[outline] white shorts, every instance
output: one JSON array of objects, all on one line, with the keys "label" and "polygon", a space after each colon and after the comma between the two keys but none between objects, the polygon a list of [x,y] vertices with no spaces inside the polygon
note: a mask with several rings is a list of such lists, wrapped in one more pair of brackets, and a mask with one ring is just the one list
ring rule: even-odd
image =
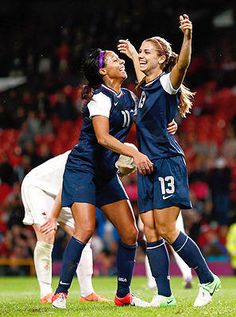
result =
[{"label": "white shorts", "polygon": [[[23,181],[21,189],[21,196],[25,211],[25,215],[23,221],[24,224],[27,225],[39,224],[40,225],[44,224],[46,220],[52,209],[55,199],[55,198],[39,188],[38,188],[33,185],[27,183]],[[74,230],[74,220],[70,208],[62,208],[60,215],[58,219],[58,223],[62,223],[69,226]]]}]

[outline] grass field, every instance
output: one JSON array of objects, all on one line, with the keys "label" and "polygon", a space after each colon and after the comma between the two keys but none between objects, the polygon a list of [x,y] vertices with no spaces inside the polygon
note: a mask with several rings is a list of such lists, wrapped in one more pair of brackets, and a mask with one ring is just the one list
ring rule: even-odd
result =
[{"label": "grass field", "polygon": [[[67,310],[58,310],[51,308],[51,305],[41,305],[38,298],[39,291],[36,278],[17,277],[8,278],[0,277],[0,316],[8,317],[13,316],[41,316],[98,317],[127,317],[132,316],[153,317],[188,316],[193,317],[197,316],[206,317],[212,317],[216,316],[225,317],[236,317],[236,277],[221,278],[222,282],[222,288],[219,293],[216,293],[211,304],[203,308],[197,308],[191,307],[198,292],[197,279],[194,280],[194,288],[191,290],[184,290],[181,278],[172,278],[172,286],[178,305],[174,308],[149,308],[127,307],[115,307],[113,303],[81,303],[78,301],[79,297],[78,284],[75,279],[67,301]],[[93,279],[94,288],[98,293],[107,297],[113,300],[116,283],[116,278],[100,278],[98,277]],[[152,297],[152,292],[146,288],[146,279],[143,277],[133,277],[132,290],[135,295],[139,296],[143,299],[150,301]],[[53,282],[55,288],[58,278],[55,278]]]}]

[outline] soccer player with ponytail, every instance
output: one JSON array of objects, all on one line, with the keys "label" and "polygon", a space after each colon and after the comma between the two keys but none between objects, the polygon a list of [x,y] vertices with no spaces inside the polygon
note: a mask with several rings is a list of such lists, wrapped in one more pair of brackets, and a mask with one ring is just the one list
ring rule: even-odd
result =
[{"label": "soccer player with ponytail", "polygon": [[169,256],[165,245],[167,241],[189,267],[194,269],[200,281],[200,289],[193,306],[204,306],[210,302],[215,291],[219,289],[221,284],[219,278],[211,272],[200,250],[193,240],[176,227],[176,221],[181,209],[188,209],[192,207],[190,202],[187,170],[183,151],[173,135],[167,133],[167,123],[173,120],[178,110],[183,118],[189,113],[192,105],[193,93],[182,84],[190,63],[192,38],[192,24],[188,17],[186,14],[179,16],[180,28],[183,33],[182,47],[178,56],[173,52],[170,44],[164,39],[160,37],[152,37],[143,41],[138,53],[128,40],[119,40],[118,50],[130,57],[133,61],[136,73],[142,92],[137,112],[136,125],[137,129],[138,149],[147,156],[154,164],[154,172],[145,176],[138,172],[138,204],[141,218],[144,225],[144,231],[147,241],[147,253],[152,273],[156,281],[158,289],[158,294],[154,296],[151,305],[157,307],[176,306],[176,301],[170,289],[169,266]]}]

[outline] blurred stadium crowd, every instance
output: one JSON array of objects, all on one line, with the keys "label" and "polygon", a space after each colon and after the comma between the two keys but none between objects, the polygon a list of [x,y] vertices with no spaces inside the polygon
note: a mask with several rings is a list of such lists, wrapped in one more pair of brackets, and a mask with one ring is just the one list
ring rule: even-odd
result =
[{"label": "blurred stadium crowd", "polygon": [[[20,196],[20,185],[23,178],[31,169],[44,161],[69,149],[77,142],[82,122],[80,92],[84,83],[81,73],[81,61],[86,50],[92,47],[115,49],[118,38],[128,38],[138,46],[144,38],[153,35],[161,35],[173,43],[173,48],[178,50],[181,37],[178,27],[178,15],[185,12],[190,15],[194,26],[193,58],[186,82],[191,89],[197,92],[192,113],[183,121],[177,118],[179,126],[177,137],[185,152],[189,175],[193,211],[184,213],[186,230],[198,243],[208,259],[218,259],[230,261],[226,243],[229,226],[236,221],[236,47],[235,37],[236,21],[236,13],[232,1],[204,1],[204,6],[186,1],[127,1],[111,2],[86,0],[88,1],[47,1],[26,1],[1,2],[0,21],[0,38],[2,44],[0,48],[0,224],[0,257],[5,258],[32,258],[35,241],[34,232],[21,224],[24,212]],[[97,231],[94,241],[95,258],[98,274],[111,274],[114,264],[117,235],[109,224],[99,214]],[[135,209],[137,196],[136,183],[136,174],[124,179],[125,186]],[[67,241],[64,235],[60,230],[54,252],[54,259],[61,259],[63,247]],[[124,86],[134,90],[135,81],[131,65],[128,60],[126,63],[129,77]],[[22,267],[13,266],[7,269],[0,267],[0,274],[26,274]],[[135,128],[133,128],[128,141],[135,143]],[[142,247],[137,257],[143,259]],[[143,245],[141,234],[139,245]]]}]

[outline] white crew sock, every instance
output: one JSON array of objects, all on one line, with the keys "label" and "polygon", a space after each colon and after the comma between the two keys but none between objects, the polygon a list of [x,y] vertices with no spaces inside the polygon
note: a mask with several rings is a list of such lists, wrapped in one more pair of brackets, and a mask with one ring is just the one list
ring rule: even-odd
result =
[{"label": "white crew sock", "polygon": [[80,292],[82,297],[85,297],[89,295],[94,292],[94,290],[92,284],[93,264],[93,259],[91,246],[91,242],[89,241],[83,249],[80,261],[76,271],[78,280],[80,287]]},{"label": "white crew sock", "polygon": [[34,250],[34,261],[36,273],[38,281],[40,288],[40,298],[41,298],[52,292],[52,286],[51,288],[52,280],[52,254],[53,244],[49,244],[41,241],[37,241],[36,246]]}]

